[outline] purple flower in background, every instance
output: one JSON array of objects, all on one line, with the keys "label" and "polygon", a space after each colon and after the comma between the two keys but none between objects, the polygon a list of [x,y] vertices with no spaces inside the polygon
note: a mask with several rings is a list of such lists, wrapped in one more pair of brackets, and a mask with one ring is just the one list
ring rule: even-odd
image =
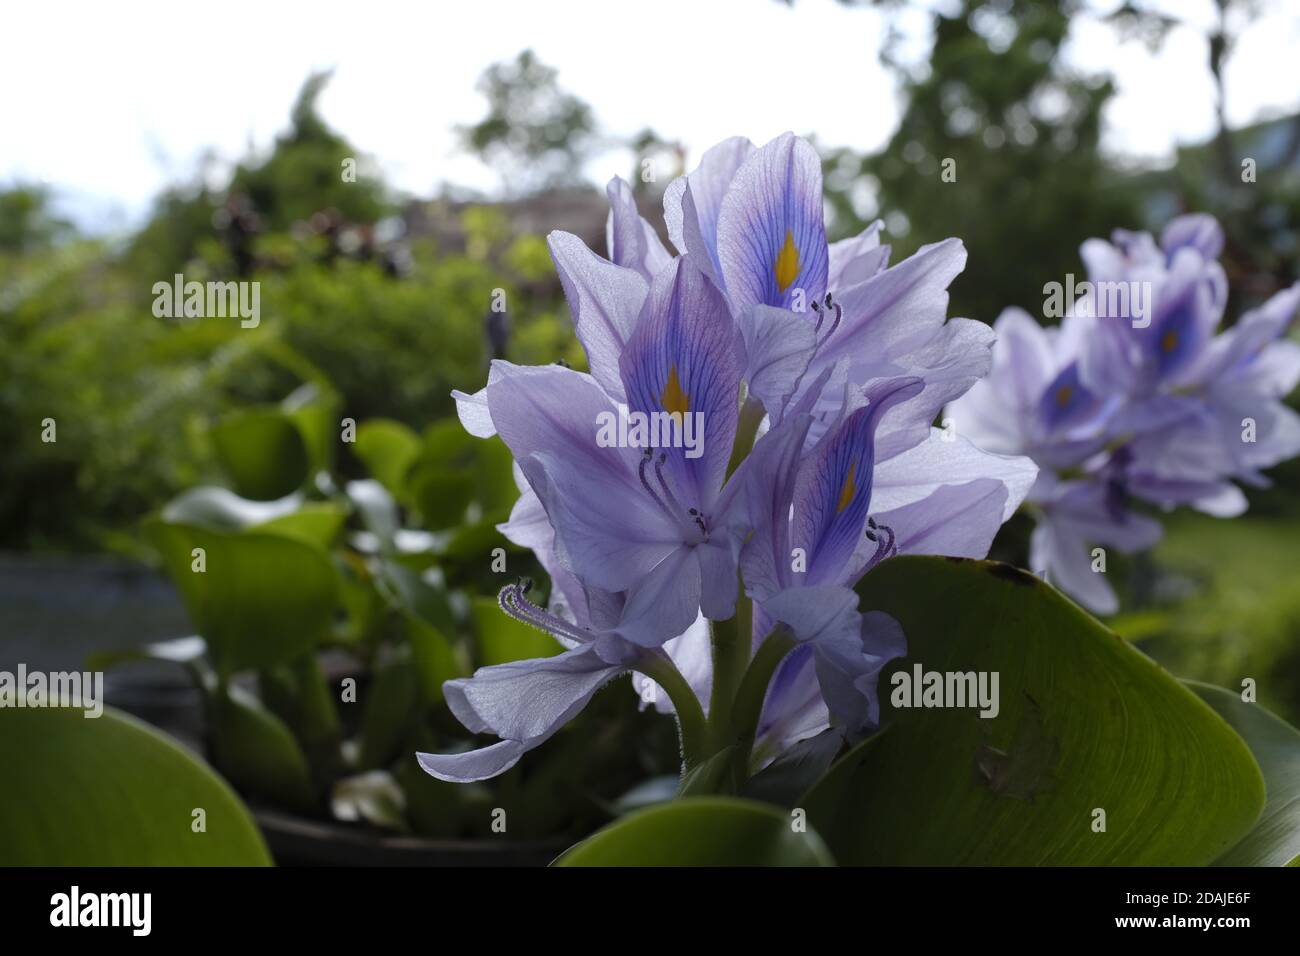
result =
[{"label": "purple flower in background", "polygon": [[[858,605],[852,586],[868,568],[897,552],[981,556],[1032,485],[1037,469],[1027,458],[992,454],[931,425],[936,413],[989,370],[993,333],[980,323],[947,319],[947,286],[963,267],[966,253],[955,239],[929,247],[891,268],[876,225],[852,240],[828,245],[822,219],[821,162],[809,144],[787,133],[761,148],[736,138],[707,151],[698,169],[670,185],[664,197],[668,232],[680,255],[673,257],[638,212],[630,189],[617,178],[608,187],[607,259],[564,232],[548,240],[590,372],[494,363],[483,391],[455,394],[462,423],[475,436],[500,435],[515,457],[522,495],[503,533],[534,551],[553,581],[549,610],[532,605],[519,585],[501,592],[504,611],[555,636],[566,649],[555,657],[491,667],[447,685],[447,702],[469,730],[500,736],[500,742],[462,755],[419,755],[426,771],[448,780],[476,780],[503,771],[577,713],[603,683],[627,671],[660,709],[677,712],[690,760],[687,726],[710,710],[715,685],[734,691],[736,673],[719,678],[711,648],[721,621],[753,622],[740,638],[741,668],[754,663],[769,633],[788,635],[755,729],[764,757],[830,725],[852,736],[877,721],[876,675],[906,644],[896,621]],[[597,441],[597,421],[610,414],[666,417],[680,425],[698,414],[705,439],[692,449],[633,441],[612,446]],[[737,601],[754,612],[736,619]]]},{"label": "purple flower in background", "polygon": [[1133,509],[1140,502],[1166,509],[1183,504],[1222,518],[1242,513],[1248,504],[1237,483],[1266,485],[1262,470],[1300,453],[1300,418],[1282,402],[1300,379],[1300,346],[1283,338],[1300,305],[1300,284],[1279,292],[1226,331],[1218,332],[1226,304],[1226,280],[1216,260],[1224,241],[1215,219],[1194,214],[1171,221],[1158,244],[1149,234],[1115,231],[1111,241],[1087,240],[1081,250],[1093,288],[1055,329],[1043,329],[1023,311],[1008,308],[994,325],[999,339],[990,375],[949,407],[948,413],[967,437],[986,450],[1031,456],[1043,469],[1027,499],[1039,522],[1031,542],[1031,565],[1094,612],[1113,613],[1118,605],[1093,546],[1102,545],[1130,554],[1151,547],[1162,535],[1159,523]]}]

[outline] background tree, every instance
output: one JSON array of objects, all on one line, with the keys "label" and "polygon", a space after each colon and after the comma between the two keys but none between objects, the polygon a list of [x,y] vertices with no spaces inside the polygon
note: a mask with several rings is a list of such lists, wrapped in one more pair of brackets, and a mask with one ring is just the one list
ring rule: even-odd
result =
[{"label": "background tree", "polygon": [[476,124],[457,128],[463,147],[498,173],[506,193],[517,197],[551,188],[574,185],[583,181],[582,167],[596,145],[596,122],[588,104],[559,87],[556,70],[542,63],[531,50],[523,50],[513,61],[494,64],[483,73],[477,87],[488,101],[488,114]]}]

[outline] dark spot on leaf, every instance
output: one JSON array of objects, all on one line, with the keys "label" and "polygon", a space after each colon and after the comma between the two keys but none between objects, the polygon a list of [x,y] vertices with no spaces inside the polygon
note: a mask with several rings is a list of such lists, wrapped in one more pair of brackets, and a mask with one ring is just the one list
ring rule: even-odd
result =
[{"label": "dark spot on leaf", "polygon": [[[1025,692],[1028,704],[1017,725],[1012,740],[1005,750],[994,747],[987,738],[975,751],[974,772],[976,782],[987,786],[994,794],[1032,802],[1037,795],[1053,790],[1056,783],[1054,772],[1060,756],[1059,741],[1046,733],[1040,708],[1032,696]],[[990,731],[983,729],[986,738]]]}]

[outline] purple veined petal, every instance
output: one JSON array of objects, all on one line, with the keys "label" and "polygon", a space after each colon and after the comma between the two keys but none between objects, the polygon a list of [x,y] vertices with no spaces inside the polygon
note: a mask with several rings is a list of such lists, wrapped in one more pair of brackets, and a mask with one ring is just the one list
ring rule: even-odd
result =
[{"label": "purple veined petal", "polygon": [[588,472],[592,481],[606,481],[610,492],[626,493],[629,508],[648,504],[650,500],[641,488],[637,466],[639,452],[612,444],[606,447],[597,442],[604,422],[614,421],[604,416],[617,415],[617,406],[592,376],[561,366],[520,366],[497,359],[493,364],[486,396],[497,431],[519,463],[536,454],[549,454],[570,460],[578,469]]},{"label": "purple veined petal", "polygon": [[644,463],[635,448],[603,447],[597,440],[603,422],[616,414],[616,406],[590,376],[560,366],[522,367],[499,361],[493,365],[496,377],[487,391],[494,422],[545,509],[555,534],[557,559],[588,585],[619,592],[652,568],[682,540],[682,522],[667,513],[643,482]]},{"label": "purple veined petal", "polygon": [[822,732],[830,726],[830,718],[817,677],[813,652],[810,645],[802,644],[795,647],[778,666],[768,690],[757,730],[756,752],[777,753],[797,742]]},{"label": "purple veined petal", "polygon": [[1002,516],[1003,521],[1009,519],[1029,492],[1039,474],[1038,466],[1027,457],[998,455],[982,450],[963,437],[959,422],[955,434],[947,437],[941,429],[934,429],[926,441],[901,455],[877,465],[874,476],[872,514],[882,514],[922,500],[942,487],[987,478],[998,480],[1006,487],[1008,493]]},{"label": "purple veined petal", "polygon": [[734,508],[742,514],[742,528],[747,535],[741,554],[741,569],[748,596],[760,601],[793,583],[791,575],[790,519],[795,487],[805,441],[811,419],[805,414],[790,416],[761,436],[729,482],[724,495],[735,501]]},{"label": "purple veined petal", "polygon": [[1031,536],[1030,563],[1033,570],[1093,613],[1105,615],[1114,614],[1118,609],[1118,599],[1102,574],[1093,572],[1090,550],[1082,535],[1072,527],[1053,520],[1049,514],[1035,529]]},{"label": "purple veined petal", "polygon": [[[701,612],[701,565],[693,547],[679,546],[667,554],[659,564],[639,578],[627,591],[622,617],[614,632],[618,637],[641,647],[658,647],[686,630]],[[735,586],[733,582],[732,589],[734,599]]]},{"label": "purple veined petal", "polygon": [[858,610],[859,597],[852,589],[841,586],[826,585],[822,586],[794,586],[776,593],[763,602],[763,609],[771,619],[789,626],[796,640],[802,643],[837,640],[846,636],[856,641],[860,635],[861,615]]},{"label": "purple veined petal", "polygon": [[663,513],[640,487],[632,488],[608,481],[606,476],[592,473],[578,461],[538,453],[520,460],[521,467],[544,507],[555,534],[555,551],[558,562],[587,586],[616,594],[637,586],[669,556],[683,548],[682,528]]},{"label": "purple veined petal", "polygon": [[876,220],[857,236],[831,243],[828,248],[828,274],[827,287],[832,291],[852,286],[871,278],[887,267],[891,249],[890,245],[882,245],[880,241],[881,221]]},{"label": "purple veined petal", "polygon": [[863,532],[871,502],[875,468],[874,441],[878,423],[891,408],[917,393],[923,386],[919,379],[901,378],[878,383],[866,393],[867,405],[850,413],[840,425],[822,440],[796,478],[794,501],[793,546],[802,548],[807,562],[806,583],[814,585],[832,581],[853,553]]},{"label": "purple veined petal", "polygon": [[1166,225],[1161,238],[1161,246],[1166,254],[1171,260],[1179,248],[1188,247],[1196,250],[1205,261],[1217,260],[1223,251],[1224,239],[1222,230],[1218,222],[1213,216],[1206,214],[1190,214],[1174,218]]},{"label": "purple veined petal", "polygon": [[[988,373],[992,361],[993,331],[987,326],[974,320],[954,319],[946,323],[934,337],[921,348],[901,358],[897,370],[880,377],[913,376],[924,381],[924,389],[901,404],[883,424],[876,437],[877,461],[885,461],[923,442],[930,433],[930,425],[943,408],[965,393]],[[848,371],[849,381],[855,383],[870,382],[874,375],[868,376],[851,365]]]},{"label": "purple veined petal", "polygon": [[721,289],[722,272],[717,253],[718,220],[724,196],[737,171],[754,150],[753,144],[745,137],[733,137],[715,145],[704,153],[698,167],[686,176],[674,180],[665,191],[664,200],[665,221],[670,238],[680,253],[695,255],[707,261],[708,265],[700,267],[712,276]]},{"label": "purple veined petal", "polygon": [[618,368],[619,358],[634,330],[648,291],[648,281],[636,270],[612,263],[596,255],[577,236],[557,231],[548,235],[548,244],[572,317],[576,334],[586,353],[591,374],[614,400],[623,400],[623,387]]},{"label": "purple veined petal", "polygon": [[[487,386],[470,395],[460,390],[453,390],[451,394],[456,403],[459,420],[468,433],[478,438],[490,438],[496,435],[496,429],[493,423],[487,399]],[[489,386],[493,381],[496,373],[490,366],[488,378]]]},{"label": "purple veined petal", "polygon": [[875,682],[879,672],[889,660],[906,654],[906,643],[901,628],[894,619],[880,612],[859,613],[857,594],[846,587],[795,587],[775,595],[764,604],[764,609],[776,619],[790,626],[796,637],[811,646],[818,683],[829,712],[831,725],[842,728],[851,734],[858,734],[877,724],[880,714]]},{"label": "purple veined petal", "polygon": [[449,706],[467,728],[477,733],[494,733],[503,739],[497,744],[464,754],[447,755],[417,754],[422,768],[439,779],[461,782],[484,779],[510,769],[523,753],[540,745],[585,707],[597,690],[610,680],[627,670],[627,666],[606,663],[588,644],[552,657],[508,663],[479,669],[471,678],[448,681],[445,686]]},{"label": "purple veined petal", "polygon": [[728,296],[738,317],[753,305],[808,306],[826,293],[828,254],[823,217],[821,160],[810,144],[788,132],[755,151],[737,171],[723,200],[718,221],[717,253]]},{"label": "purple veined petal", "polygon": [[[709,514],[721,488],[736,432],[740,375],[737,334],[724,297],[688,256],[674,260],[655,278],[636,329],[619,361],[629,408],[646,416],[660,435],[667,430],[675,447],[659,447],[652,452],[657,464],[661,458],[674,487],[665,491],[665,499],[677,511]],[[680,519],[689,526],[694,518],[685,512]]]},{"label": "purple veined petal", "polygon": [[636,270],[648,283],[672,258],[661,242],[653,227],[639,214],[634,192],[624,180],[616,176],[608,183],[606,191],[610,206],[606,229],[607,247],[610,261],[619,266]]},{"label": "purple veined petal", "polygon": [[[513,662],[481,668],[472,677],[446,682],[457,688],[459,698],[476,718],[478,727],[485,727],[503,738],[525,741],[547,736],[574,716],[606,682],[626,669],[620,665],[607,663],[590,646],[584,646],[549,657]],[[460,710],[455,710],[456,715],[465,722]]]},{"label": "purple veined petal", "polygon": [[865,354],[878,362],[890,362],[929,343],[945,324],[949,299],[947,288],[965,266],[967,254],[960,240],[948,239],[922,248],[908,258],[856,285],[834,289],[835,300],[844,311],[839,325],[818,350],[818,365],[830,364],[844,356],[857,361]]},{"label": "purple veined petal", "polygon": [[[528,484],[517,463],[513,468],[521,493],[513,507],[508,521],[497,525],[497,529],[512,543],[532,550],[551,581],[550,610],[559,616],[573,621],[582,627],[591,628],[593,624],[588,606],[586,592],[576,575],[561,564],[555,550],[555,534],[541,501]],[[572,646],[572,642],[558,637],[567,646]]]},{"label": "purple veined petal", "polygon": [[518,741],[502,740],[489,746],[461,753],[451,754],[416,753],[417,760],[424,771],[437,779],[453,783],[468,783],[492,778],[512,768],[530,747]]},{"label": "purple veined petal", "polygon": [[748,318],[740,322],[746,356],[746,376],[750,393],[759,400],[772,421],[779,422],[784,409],[794,396],[809,366],[817,346],[814,326],[792,311],[768,306],[754,306]]},{"label": "purple veined petal", "polygon": [[[918,501],[889,511],[875,513],[873,517],[878,527],[887,529],[894,534],[894,546],[899,554],[937,555],[981,559],[986,556],[994,538],[1004,523],[1009,494],[1004,482],[991,478],[982,478],[963,483],[944,485]],[[850,582],[868,565],[876,550],[875,544],[863,538],[848,569]]]}]

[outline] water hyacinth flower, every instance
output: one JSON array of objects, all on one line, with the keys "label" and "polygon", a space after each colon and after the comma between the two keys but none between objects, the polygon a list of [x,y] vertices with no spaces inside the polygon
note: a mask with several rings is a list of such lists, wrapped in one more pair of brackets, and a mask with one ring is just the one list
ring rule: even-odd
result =
[{"label": "water hyacinth flower", "polygon": [[[1142,502],[1165,510],[1183,504],[1222,518],[1243,513],[1248,503],[1238,484],[1266,486],[1262,470],[1300,453],[1300,418],[1282,402],[1300,379],[1300,346],[1284,338],[1300,307],[1300,284],[1281,291],[1220,333],[1227,297],[1225,275],[1216,260],[1224,245],[1221,230],[1213,217],[1189,214],[1169,222],[1159,243],[1149,234],[1116,230],[1110,242],[1091,238],[1080,248],[1094,291],[1065,316],[1058,329],[1043,329],[1024,311],[1008,308],[994,325],[999,339],[990,375],[949,407],[948,414],[981,448],[1032,457],[1042,468],[1028,499],[1038,523],[1031,541],[1030,565],[1094,612],[1114,613],[1119,603],[1101,573],[1093,550],[1100,545],[1131,553],[1152,547],[1161,537],[1160,523],[1134,509]],[[1144,311],[1117,309],[1101,299],[1106,287],[1135,289],[1128,302],[1145,301]]]},{"label": "water hyacinth flower", "polygon": [[[807,142],[788,133],[761,147],[733,138],[708,151],[697,169],[668,186],[664,217],[677,254],[669,253],[621,180],[610,182],[606,259],[569,234],[553,233],[548,241],[590,371],[493,363],[485,389],[455,394],[461,421],[473,435],[499,435],[514,455],[522,496],[501,532],[534,552],[553,581],[549,607],[533,605],[521,584],[502,590],[502,610],[553,635],[566,649],[556,657],[489,667],[446,685],[448,705],[468,729],[502,739],[469,754],[419,755],[423,769],[445,780],[475,780],[501,772],[560,728],[608,681],[630,671],[640,693],[678,718],[687,767],[738,743],[740,776],[754,763],[828,727],[855,737],[877,722],[876,675],[906,648],[897,622],[859,604],[853,586],[868,568],[898,552],[981,556],[1032,485],[1037,469],[1026,457],[995,455],[931,426],[936,413],[988,371],[993,334],[981,323],[947,319],[947,286],[963,267],[966,253],[955,239],[929,247],[891,267],[876,224],[855,239],[829,245],[823,225],[820,160]],[[614,411],[677,426],[698,414],[704,441],[692,451],[628,434],[627,447],[597,439],[597,423]]]}]

